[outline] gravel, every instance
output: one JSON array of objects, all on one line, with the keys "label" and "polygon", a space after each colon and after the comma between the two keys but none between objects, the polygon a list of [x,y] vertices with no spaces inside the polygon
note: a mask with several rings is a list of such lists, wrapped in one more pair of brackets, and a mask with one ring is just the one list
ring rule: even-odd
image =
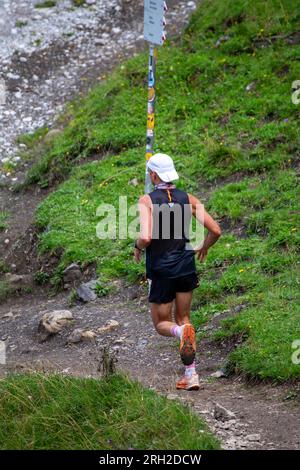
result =
[{"label": "gravel", "polygon": [[[0,162],[19,164],[16,160],[12,162],[12,157],[19,157],[25,146],[16,142],[16,137],[25,133],[29,133],[44,126],[51,127],[64,108],[66,102],[78,94],[87,91],[91,84],[103,80],[106,72],[123,59],[134,54],[146,46],[143,37],[143,0],[101,0],[87,1],[83,7],[74,7],[72,0],[58,0],[55,7],[47,8],[35,8],[36,0],[3,0],[0,5]],[[178,33],[178,28],[185,25],[191,12],[197,7],[195,2],[168,0],[169,10],[167,14],[169,32],[173,31]],[[6,164],[0,171],[0,181],[11,176]]]}]

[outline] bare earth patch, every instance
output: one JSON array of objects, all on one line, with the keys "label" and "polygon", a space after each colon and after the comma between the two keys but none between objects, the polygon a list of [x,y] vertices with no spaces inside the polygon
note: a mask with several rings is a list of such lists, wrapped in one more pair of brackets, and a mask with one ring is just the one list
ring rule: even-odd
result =
[{"label": "bare earth patch", "polygon": [[[154,329],[148,307],[147,298],[144,288],[140,288],[137,299],[130,300],[132,292],[119,282],[116,293],[87,304],[79,304],[69,308],[67,295],[63,294],[51,299],[37,294],[19,298],[0,307],[1,340],[5,340],[7,347],[7,367],[2,366],[2,372],[13,371],[23,372],[29,369],[49,371],[72,375],[100,377],[102,350],[106,346],[118,360],[117,368],[128,373],[132,377],[172,399],[178,399],[189,403],[197,413],[204,417],[212,429],[221,440],[224,449],[299,449],[300,423],[299,398],[299,389],[293,385],[248,384],[240,377],[213,379],[210,374],[222,367],[228,352],[227,348],[205,340],[198,344],[197,367],[203,386],[198,392],[176,391],[174,382],[183,372],[178,351],[178,340],[159,336]],[[70,309],[75,321],[55,336],[42,343],[38,342],[37,332],[38,324],[44,312],[58,309]],[[73,344],[67,344],[68,337],[75,328],[94,331],[107,324],[108,320],[115,320],[120,325],[110,331],[97,334],[95,341],[83,341]],[[214,411],[216,402],[235,414],[235,418],[225,421],[214,419]]]}]

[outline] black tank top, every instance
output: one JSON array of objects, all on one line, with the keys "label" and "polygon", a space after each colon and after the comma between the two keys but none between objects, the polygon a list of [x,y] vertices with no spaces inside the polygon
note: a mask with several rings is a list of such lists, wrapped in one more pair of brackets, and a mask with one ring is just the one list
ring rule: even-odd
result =
[{"label": "black tank top", "polygon": [[194,251],[189,244],[189,229],[192,215],[187,193],[176,188],[174,189],[157,189],[149,194],[152,202],[153,214],[153,222],[152,239],[150,244],[146,249],[146,267],[147,277],[150,279],[176,278],[192,274],[196,272]]}]

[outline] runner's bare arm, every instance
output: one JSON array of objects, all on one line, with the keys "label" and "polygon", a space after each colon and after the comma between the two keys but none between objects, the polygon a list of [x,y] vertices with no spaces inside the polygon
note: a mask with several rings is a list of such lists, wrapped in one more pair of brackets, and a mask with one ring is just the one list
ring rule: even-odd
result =
[{"label": "runner's bare arm", "polygon": [[149,195],[143,195],[139,200],[138,206],[139,210],[140,218],[140,233],[138,238],[136,244],[139,249],[135,248],[134,253],[135,260],[139,263],[141,256],[141,251],[145,248],[151,243],[152,231],[152,204],[151,199]]},{"label": "runner's bare arm", "polygon": [[208,249],[217,241],[221,234],[221,229],[219,225],[206,211],[203,204],[193,195],[189,194],[189,202],[192,207],[192,213],[195,218],[209,231],[205,239],[201,248],[197,252],[198,257],[200,261],[204,261],[207,255]]}]

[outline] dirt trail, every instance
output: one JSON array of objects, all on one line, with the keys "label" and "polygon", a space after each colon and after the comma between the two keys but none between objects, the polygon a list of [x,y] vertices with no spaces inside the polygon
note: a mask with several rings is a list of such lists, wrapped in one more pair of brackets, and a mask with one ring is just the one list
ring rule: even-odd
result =
[{"label": "dirt trail", "polygon": [[[219,369],[224,363],[228,349],[221,346],[217,347],[207,339],[198,345],[197,366],[204,388],[197,392],[175,391],[175,380],[184,372],[178,353],[178,340],[159,336],[154,329],[149,313],[146,293],[143,287],[139,289],[124,286],[118,282],[116,286],[116,293],[87,304],[80,304],[70,307],[74,317],[74,324],[62,332],[43,343],[38,343],[36,335],[38,323],[44,311],[69,308],[66,293],[51,299],[36,294],[10,301],[5,305],[0,306],[0,323],[1,339],[7,342],[7,368],[2,367],[3,374],[6,370],[23,371],[30,368],[47,371],[59,371],[65,374],[99,377],[98,367],[101,357],[101,348],[106,345],[118,358],[117,367],[139,381],[172,399],[179,399],[190,404],[208,423],[221,440],[224,449],[298,449],[300,444],[300,423],[299,388],[290,385],[276,386],[269,384],[248,385],[239,377],[216,379],[211,378],[211,373]],[[95,342],[67,344],[67,339],[74,327],[95,330],[113,318],[120,324],[117,329],[98,336]],[[218,403],[235,414],[237,418],[223,423],[213,418],[214,403]],[[217,328],[217,323],[212,323],[213,328]],[[2,317],[9,312],[10,317]]]},{"label": "dirt trail", "polygon": [[[210,374],[222,366],[229,351],[228,346],[218,347],[207,339],[200,344],[197,359],[199,372],[205,386],[202,391],[189,393],[176,391],[174,386],[176,378],[183,372],[177,349],[179,343],[172,338],[161,338],[154,330],[149,313],[146,295],[143,288],[134,294],[131,288],[116,284],[116,293],[85,305],[77,305],[71,308],[75,319],[74,325],[41,345],[36,338],[37,326],[43,311],[69,307],[66,293],[48,299],[42,289],[35,288],[33,293],[11,299],[0,306],[0,340],[5,341],[7,352],[7,367],[0,366],[0,371],[3,375],[9,370],[24,370],[28,368],[57,371],[67,374],[90,376],[99,376],[98,368],[101,347],[107,345],[119,355],[118,367],[143,383],[172,399],[178,398],[190,404],[196,412],[202,415],[220,438],[224,448],[235,449],[299,449],[300,423],[299,404],[296,399],[298,391],[296,387],[264,385],[248,386],[239,377],[213,380]],[[117,44],[117,33],[106,41],[110,53],[98,62],[94,48],[89,48],[90,42],[82,42],[84,54],[91,49],[92,56],[79,57],[80,40],[74,49],[66,42],[59,42],[61,50],[67,51],[62,64],[51,60],[59,52],[55,41],[24,55],[23,61],[18,61],[15,54],[7,62],[7,72],[15,83],[9,84],[7,105],[12,107],[1,121],[1,129],[8,138],[1,141],[2,150],[14,156],[13,138],[18,134],[9,123],[14,121],[12,111],[22,117],[23,109],[32,111],[32,126],[51,122],[58,110],[57,104],[64,103],[76,93],[86,90],[99,76],[112,68],[120,59]],[[9,211],[8,229],[0,234],[0,255],[4,257],[14,252],[20,243],[20,238],[28,235],[37,205],[48,193],[37,189],[20,194],[10,190],[14,183],[11,175],[4,175],[0,189],[0,210]],[[105,324],[111,318],[119,322],[119,329],[99,337],[95,343],[65,344],[71,329],[81,327],[94,329]],[[176,34],[185,23],[192,6],[183,13],[183,7],[194,2],[168,1],[169,7],[174,7],[171,27]],[[214,419],[213,410],[215,401],[236,413],[236,419],[223,423]],[[126,29],[134,28],[137,20],[130,6],[133,2],[123,0],[127,4]],[[63,96],[57,97],[52,89],[58,77],[63,83]],[[24,91],[20,79],[32,66],[38,79],[28,76]],[[45,116],[33,105],[42,97],[47,104]],[[128,55],[144,47],[144,42],[136,39],[133,47],[127,50]],[[30,252],[28,266],[16,266],[18,274],[30,271]],[[23,168],[21,164],[17,173],[18,180],[22,179]],[[84,73],[76,74],[84,63],[88,64]],[[21,125],[17,130],[31,130],[30,123],[23,129]],[[91,33],[92,39],[99,34],[97,30]],[[34,79],[34,91],[30,87],[30,82]],[[216,328],[216,323],[212,322],[211,327]],[[132,45],[132,37],[127,44]],[[139,12],[142,4],[139,0]],[[113,19],[114,27],[118,26]]]}]

